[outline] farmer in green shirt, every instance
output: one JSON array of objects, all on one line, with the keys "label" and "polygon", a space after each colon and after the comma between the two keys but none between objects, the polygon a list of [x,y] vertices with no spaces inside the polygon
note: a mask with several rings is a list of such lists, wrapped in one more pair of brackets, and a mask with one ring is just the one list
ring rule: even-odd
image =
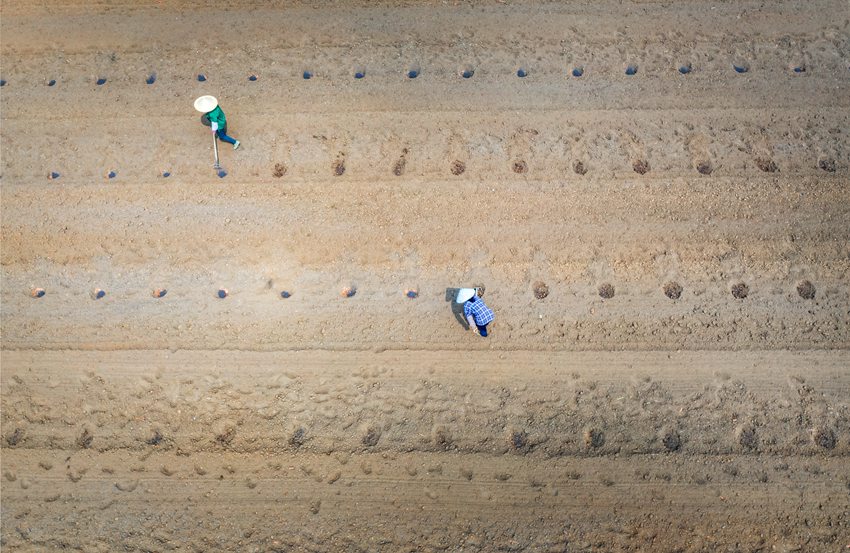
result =
[{"label": "farmer in green shirt", "polygon": [[210,126],[213,133],[222,141],[232,144],[234,150],[239,148],[240,142],[226,134],[227,126],[225,115],[223,111],[219,106],[216,98],[212,96],[207,95],[199,97],[195,100],[194,105],[195,109],[204,114],[201,118],[202,123],[206,126]]}]

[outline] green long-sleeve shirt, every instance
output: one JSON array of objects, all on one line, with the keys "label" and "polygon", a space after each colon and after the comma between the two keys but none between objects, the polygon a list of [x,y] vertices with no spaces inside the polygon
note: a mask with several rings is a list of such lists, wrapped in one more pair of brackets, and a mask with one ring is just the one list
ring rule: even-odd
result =
[{"label": "green long-sleeve shirt", "polygon": [[216,122],[219,128],[224,128],[226,125],[226,119],[224,113],[218,105],[216,108],[206,114],[211,122]]}]

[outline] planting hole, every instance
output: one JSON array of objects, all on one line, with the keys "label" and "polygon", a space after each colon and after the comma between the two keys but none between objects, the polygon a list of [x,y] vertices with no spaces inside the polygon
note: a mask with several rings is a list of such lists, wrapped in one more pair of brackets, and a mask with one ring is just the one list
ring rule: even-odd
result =
[{"label": "planting hole", "polygon": [[156,74],[152,73],[146,79],[146,84],[151,85],[155,83],[156,81]]},{"label": "planting hole", "polygon": [[354,297],[357,291],[355,286],[351,286],[343,288],[340,292],[340,296],[344,298],[349,298]]},{"label": "planting hole", "polygon": [[452,162],[450,169],[452,174],[457,176],[463,174],[466,169],[465,163],[461,161],[457,160]]},{"label": "planting hole", "polygon": [[50,180],[54,180],[59,178],[60,177],[60,173],[53,171],[55,172],[50,172],[48,175],[48,179]]},{"label": "planting hole", "polygon": [[625,70],[625,74],[629,76],[633,76],[637,73],[638,69],[636,65],[628,65]]},{"label": "planting hole", "polygon": [[798,65],[798,66],[793,67],[793,72],[798,74],[806,72],[806,67],[802,65]]},{"label": "planting hole", "polygon": [[671,452],[679,450],[681,446],[681,440],[678,431],[674,429],[669,429],[664,431],[662,435],[662,443],[667,451]]},{"label": "planting hole", "polygon": [[381,432],[380,428],[374,427],[369,427],[363,436],[361,440],[362,444],[367,447],[373,447],[377,445],[379,441],[381,436]]},{"label": "planting hole", "polygon": [[581,161],[576,161],[573,165],[573,169],[575,173],[579,175],[583,175],[587,173],[587,169],[583,162]]},{"label": "planting hole", "polygon": [[468,79],[472,77],[474,75],[474,71],[471,69],[464,69],[461,73],[461,74],[464,79]]},{"label": "planting hole", "polygon": [[396,162],[393,168],[393,174],[396,176],[401,176],[404,172],[406,165],[406,160],[403,156],[396,161]]},{"label": "planting hole", "polygon": [[584,432],[584,443],[587,448],[597,448],[602,447],[605,443],[605,437],[604,433],[600,430],[595,428],[591,428]]},{"label": "planting hole", "polygon": [[228,296],[228,292],[227,290],[222,288],[217,291],[217,297],[221,299],[223,299],[227,297]]},{"label": "planting hole", "polygon": [[280,293],[281,298],[286,299],[288,299],[292,294],[288,291],[285,290]]},{"label": "planting hole", "polygon": [[162,173],[162,177],[167,178],[171,176],[171,173],[169,171],[165,171]]},{"label": "planting hole", "polygon": [[701,161],[697,163],[696,168],[699,173],[705,175],[709,175],[713,172],[713,168],[712,164],[708,161]]},{"label": "planting hole", "polygon": [[533,292],[536,299],[541,300],[545,298],[549,295],[549,288],[545,283],[541,281],[536,281],[533,286]]},{"label": "planting hole", "polygon": [[647,160],[638,160],[633,163],[633,170],[637,173],[643,175],[650,171],[650,166]]},{"label": "planting hole", "polygon": [[527,70],[523,68],[519,68],[517,71],[517,77],[521,78],[525,78],[528,74],[528,72]]},{"label": "planting hole", "polygon": [[834,159],[829,159],[825,158],[818,161],[818,167],[823,170],[827,172],[834,173],[836,170],[836,163]]},{"label": "planting hole", "polygon": [[152,296],[155,298],[161,298],[165,296],[167,292],[167,290],[163,289],[156,289],[152,291]]},{"label": "planting hole", "polygon": [[771,173],[777,172],[778,168],[776,164],[772,159],[759,157],[755,159],[756,164],[761,171]]},{"label": "planting hole", "polygon": [[744,73],[748,72],[749,68],[749,67],[745,65],[741,65],[733,64],[733,67],[736,73]]},{"label": "planting hole", "polygon": [[831,449],[835,448],[837,441],[834,431],[830,428],[818,427],[813,431],[813,441],[818,446],[825,449]]},{"label": "planting hole", "polygon": [[609,283],[604,283],[598,287],[598,292],[599,296],[604,299],[610,299],[614,297],[615,293],[615,289],[613,285]]},{"label": "planting hole", "polygon": [[252,82],[257,81],[258,77],[255,75],[253,74],[248,77],[248,80]]},{"label": "planting hole", "polygon": [[96,80],[96,84],[98,85],[102,85],[106,83],[107,79],[102,77],[101,77]]},{"label": "planting hole", "polygon": [[365,76],[365,72],[363,71],[356,71],[354,74],[354,78],[357,79],[363,79]]},{"label": "planting hole", "polygon": [[514,430],[509,433],[508,439],[511,446],[515,449],[520,450],[526,448],[528,445],[528,434],[523,430]]},{"label": "planting hole", "polygon": [[106,292],[104,290],[100,289],[96,289],[93,295],[94,299],[101,299],[106,296]]},{"label": "planting hole", "polygon": [[670,299],[676,300],[680,298],[683,291],[683,288],[678,282],[672,281],[665,284],[663,288],[666,296]]},{"label": "planting hole", "polygon": [[750,450],[756,449],[758,446],[758,436],[755,427],[749,424],[745,424],[738,427],[735,432],[738,443],[744,448]]},{"label": "planting hole", "polygon": [[34,298],[40,298],[44,296],[46,292],[43,288],[32,288],[30,292],[30,296]]},{"label": "planting hole", "polygon": [[513,172],[519,174],[523,174],[527,172],[527,164],[522,159],[513,163],[512,168]]},{"label": "planting hole", "polygon": [[107,176],[108,179],[112,179],[116,177],[117,175],[115,171],[109,171],[106,176]]},{"label": "planting hole", "polygon": [[304,70],[302,76],[304,80],[308,80],[312,78],[313,77],[313,73],[310,71]]},{"label": "planting hole", "polygon": [[745,299],[749,293],[749,289],[747,284],[742,282],[738,282],[731,287],[731,293],[735,299]]},{"label": "planting hole", "polygon": [[0,79],[0,87],[5,86],[7,83],[8,82],[4,79]]},{"label": "planting hole", "polygon": [[408,71],[407,75],[409,79],[414,79],[418,77],[419,73],[419,71],[414,69],[412,69]]},{"label": "planting hole", "polygon": [[405,295],[407,298],[414,299],[418,297],[418,291],[414,289],[410,289],[405,292]]},{"label": "planting hole", "polygon": [[809,280],[805,280],[797,283],[797,291],[799,296],[804,299],[809,300],[814,300],[816,293],[816,289],[814,285]]},{"label": "planting hole", "polygon": [[47,86],[52,87],[56,85],[56,81],[55,79],[51,79],[47,82]]},{"label": "planting hole", "polygon": [[227,172],[225,170],[221,169],[219,171],[218,169],[217,175],[219,178],[223,178],[227,176]]},{"label": "planting hole", "polygon": [[691,64],[682,64],[678,69],[679,73],[684,75],[688,74],[692,71],[692,67]]},{"label": "planting hole", "polygon": [[205,82],[207,79],[205,75],[203,74],[198,74],[197,76],[197,80],[200,82]]}]

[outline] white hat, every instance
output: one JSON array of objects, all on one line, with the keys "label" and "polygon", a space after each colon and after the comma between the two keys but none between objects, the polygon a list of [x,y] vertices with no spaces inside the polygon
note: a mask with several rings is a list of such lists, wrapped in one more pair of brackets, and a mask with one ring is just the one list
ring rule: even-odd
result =
[{"label": "white hat", "polygon": [[194,103],[194,108],[198,111],[202,113],[207,113],[215,109],[218,105],[217,99],[214,96],[206,95],[197,98]]},{"label": "white hat", "polygon": [[456,303],[464,303],[472,298],[476,293],[476,289],[472,288],[463,288],[459,290],[456,299]]}]

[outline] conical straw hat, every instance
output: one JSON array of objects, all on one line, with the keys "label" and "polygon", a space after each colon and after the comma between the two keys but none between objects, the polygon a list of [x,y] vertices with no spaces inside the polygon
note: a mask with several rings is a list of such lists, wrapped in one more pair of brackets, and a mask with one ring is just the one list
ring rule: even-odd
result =
[{"label": "conical straw hat", "polygon": [[205,95],[200,97],[195,100],[194,104],[194,108],[198,111],[202,113],[207,113],[215,109],[218,104],[217,99],[213,96],[209,95]]}]

